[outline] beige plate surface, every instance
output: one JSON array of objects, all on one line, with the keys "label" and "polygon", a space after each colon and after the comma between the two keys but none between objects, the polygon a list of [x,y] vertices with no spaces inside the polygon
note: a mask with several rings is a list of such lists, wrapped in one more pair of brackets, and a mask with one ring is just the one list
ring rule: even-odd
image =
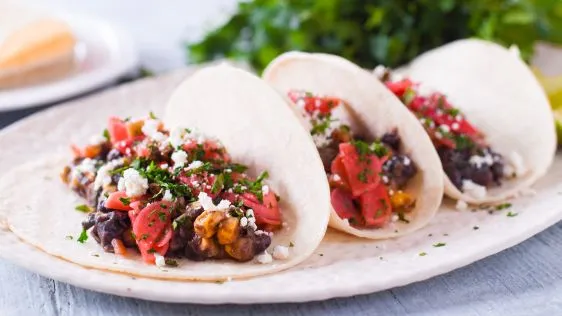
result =
[{"label": "beige plate surface", "polygon": [[[92,290],[119,295],[159,301],[204,303],[208,304],[231,303],[295,302],[316,300],[374,292],[426,279],[461,267],[515,245],[554,224],[562,218],[562,185],[558,179],[562,178],[562,157],[558,157],[548,175],[535,186],[538,194],[514,200],[511,208],[489,214],[485,211],[457,211],[446,205],[427,227],[408,236],[386,241],[371,241],[353,238],[331,230],[313,256],[298,266],[278,274],[241,281],[227,282],[223,284],[167,281],[141,278],[83,268],[74,264],[51,256],[22,242],[8,230],[0,228],[0,256],[25,268],[51,278]],[[184,71],[163,77],[144,80],[36,114],[0,132],[0,148],[4,148],[0,157],[0,176],[12,167],[31,160],[38,155],[67,151],[69,142],[82,142],[98,131],[89,129],[104,126],[108,115],[130,116],[143,115],[152,109],[157,115],[162,114],[163,106],[171,91],[189,72]],[[85,128],[82,123],[85,119],[92,121]],[[21,179],[21,189],[25,191],[25,179]],[[438,243],[447,243],[441,247],[432,247]],[[507,217],[508,211],[518,216]]]}]

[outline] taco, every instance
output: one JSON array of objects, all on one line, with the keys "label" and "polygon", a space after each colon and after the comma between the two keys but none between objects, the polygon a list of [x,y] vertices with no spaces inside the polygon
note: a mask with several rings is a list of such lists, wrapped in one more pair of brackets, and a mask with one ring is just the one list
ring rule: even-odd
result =
[{"label": "taco", "polygon": [[518,55],[516,50],[508,50],[496,44],[479,40],[460,40],[423,54],[397,73],[377,66],[375,73],[395,95],[399,97],[409,110],[416,115],[431,138],[440,157],[446,174],[445,189],[447,195],[461,201],[460,205],[498,202],[511,197],[530,186],[545,173],[553,160],[556,147],[555,125],[547,98],[531,71]]},{"label": "taco", "polygon": [[331,202],[332,208],[330,223],[332,227],[356,236],[375,239],[388,238],[407,234],[426,225],[435,214],[441,202],[443,193],[442,167],[429,139],[413,115],[403,108],[400,102],[366,71],[339,57],[321,54],[311,54],[296,52],[290,52],[280,56],[270,63],[262,77],[288,99],[290,106],[310,133],[319,151],[331,190]]},{"label": "taco", "polygon": [[[323,238],[329,218],[329,189],[325,182],[318,154],[312,142],[277,93],[255,76],[229,66],[215,66],[200,71],[179,86],[168,103],[164,120],[157,119],[152,113],[146,117],[123,119],[111,116],[106,130],[93,137],[89,145],[72,147],[74,158],[50,159],[17,168],[2,179],[3,191],[9,192],[2,207],[7,213],[8,226],[17,236],[50,254],[87,267],[148,277],[183,280],[223,280],[249,277],[282,270],[301,262],[313,252]],[[64,185],[48,181],[61,169]],[[76,205],[77,196],[83,199]],[[24,185],[18,181],[26,178]]]}]

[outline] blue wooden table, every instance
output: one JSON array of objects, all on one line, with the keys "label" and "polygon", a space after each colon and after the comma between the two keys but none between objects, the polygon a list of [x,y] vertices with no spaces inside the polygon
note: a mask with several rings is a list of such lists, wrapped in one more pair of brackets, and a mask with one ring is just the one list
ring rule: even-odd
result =
[{"label": "blue wooden table", "polygon": [[[0,260],[0,315],[73,315],[281,315],[476,315],[562,315],[562,222],[515,247],[456,271],[419,283],[375,294],[303,304],[281,304],[242,306],[233,305],[213,306],[156,303],[96,293],[45,278]],[[181,66],[183,62],[182,39],[191,38],[201,32],[201,26],[217,23],[221,14],[226,14],[232,7],[232,0],[181,1],[168,0],[164,6],[161,2],[126,0],[117,1],[103,0],[92,1],[54,0],[47,5],[93,15],[106,19],[130,31],[136,39],[143,65],[157,72],[162,72]],[[1,128],[42,108],[0,114]],[[1,147],[0,152],[11,149]]]}]

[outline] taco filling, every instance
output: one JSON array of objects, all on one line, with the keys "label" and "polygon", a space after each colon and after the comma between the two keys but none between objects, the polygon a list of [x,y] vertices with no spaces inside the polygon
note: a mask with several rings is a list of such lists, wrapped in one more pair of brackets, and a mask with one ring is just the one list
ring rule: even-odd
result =
[{"label": "taco filling", "polygon": [[501,186],[504,180],[524,175],[526,171],[521,158],[516,152],[511,154],[509,163],[502,155],[492,149],[486,141],[485,136],[473,125],[469,122],[462,112],[451,104],[445,95],[428,89],[419,83],[393,75],[385,68],[384,71],[375,71],[390,91],[396,95],[419,120],[430,137],[440,157],[445,173],[456,188],[462,192],[476,199],[482,199],[486,197],[488,189]]},{"label": "taco filling", "polygon": [[344,101],[339,98],[315,95],[309,92],[292,90],[288,93],[289,97],[297,107],[304,117],[309,121],[311,128],[310,132],[320,154],[330,185],[332,206],[340,218],[348,221],[349,225],[358,228],[381,228],[393,221],[401,220],[408,223],[408,213],[415,207],[416,198],[405,191],[409,182],[417,173],[416,164],[406,155],[400,153],[401,147],[401,140],[396,130],[386,133],[379,139],[369,141],[354,134],[350,127],[338,120],[332,111],[344,108]]},{"label": "taco filling", "polygon": [[108,129],[84,148],[73,147],[74,161],[63,169],[62,179],[75,192],[86,200],[87,204],[76,208],[89,212],[87,218],[82,222],[83,232],[80,239],[88,238],[87,232],[108,252],[124,255],[130,250],[139,250],[146,263],[175,265],[172,258],[185,258],[198,261],[210,259],[231,259],[242,262],[254,259],[266,264],[272,260],[265,250],[270,246],[272,233],[282,226],[281,211],[278,205],[279,198],[265,182],[268,176],[266,170],[255,179],[246,174],[247,167],[232,161],[226,150],[218,141],[206,138],[188,129],[166,130],[162,123],[152,115],[147,119],[124,120],[114,117],[110,118]]}]

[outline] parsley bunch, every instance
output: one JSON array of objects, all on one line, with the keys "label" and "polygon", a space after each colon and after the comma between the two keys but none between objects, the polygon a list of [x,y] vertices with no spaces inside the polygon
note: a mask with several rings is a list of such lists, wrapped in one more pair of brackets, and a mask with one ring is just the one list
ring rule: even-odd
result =
[{"label": "parsley bunch", "polygon": [[223,25],[208,33],[201,41],[187,44],[188,60],[196,63],[226,57],[248,62],[260,72],[274,58],[283,52],[294,50],[324,52],[340,55],[368,68],[381,64],[392,67],[404,64],[423,52],[456,39],[476,37],[497,42],[506,45],[517,44],[525,58],[530,57],[535,41],[540,40],[562,43],[562,1],[558,0],[390,0],[255,0],[240,2],[237,12]]}]

